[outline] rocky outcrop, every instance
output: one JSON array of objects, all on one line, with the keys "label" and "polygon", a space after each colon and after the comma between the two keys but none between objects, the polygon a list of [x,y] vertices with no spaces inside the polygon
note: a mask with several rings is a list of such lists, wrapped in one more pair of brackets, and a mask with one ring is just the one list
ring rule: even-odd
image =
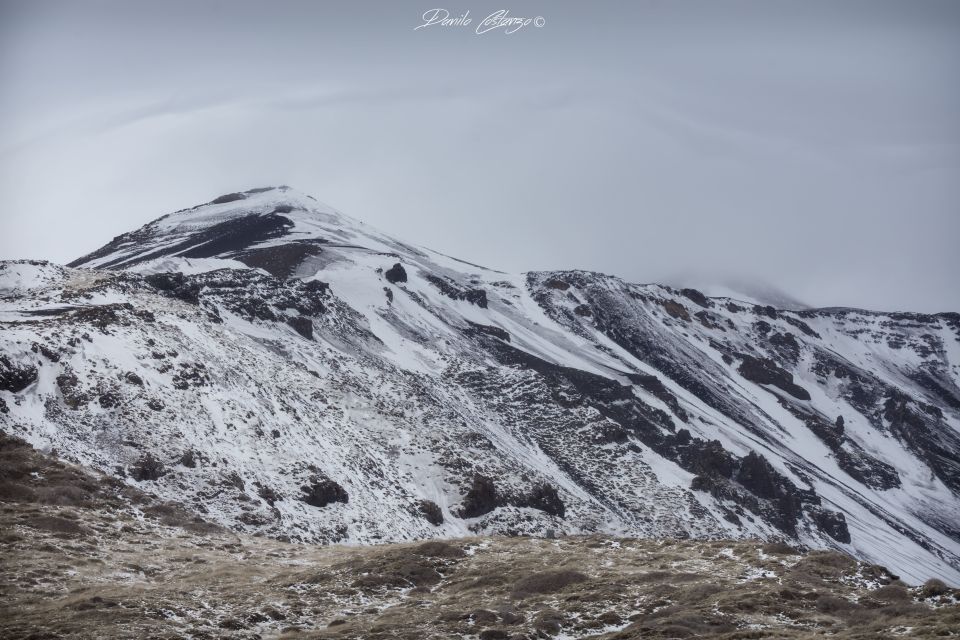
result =
[{"label": "rocky outcrop", "polygon": [[188,278],[184,274],[177,272],[170,273],[160,273],[147,275],[144,279],[150,286],[175,298],[194,305],[199,304],[199,298],[201,286],[196,279]]},{"label": "rocky outcrop", "polygon": [[307,504],[314,507],[322,508],[332,503],[348,503],[349,497],[345,489],[339,484],[331,479],[321,475],[315,475],[304,485],[301,488],[302,493],[300,499]]},{"label": "rocky outcrop", "polygon": [[130,475],[134,480],[141,481],[157,481],[167,473],[165,465],[152,455],[154,454],[148,452],[140,458],[134,466],[130,470]]},{"label": "rocky outcrop", "polygon": [[403,266],[399,263],[396,263],[383,274],[390,283],[394,284],[407,282],[407,273]]},{"label": "rocky outcrop", "polygon": [[464,498],[458,514],[463,518],[475,518],[491,512],[501,504],[496,487],[492,479],[483,475],[474,474],[471,485]]},{"label": "rocky outcrop", "polygon": [[679,292],[684,296],[703,308],[708,309],[713,306],[713,302],[701,292],[695,289],[689,288],[684,288]]},{"label": "rocky outcrop", "polygon": [[819,529],[838,542],[846,544],[851,543],[851,538],[844,515],[837,512],[813,507],[808,509],[808,513]]},{"label": "rocky outcrop", "polygon": [[741,363],[737,370],[743,377],[757,384],[773,386],[800,400],[810,400],[810,393],[793,382],[793,376],[770,359],[758,358],[744,354],[738,354]]},{"label": "rocky outcrop", "polygon": [[444,519],[442,511],[438,505],[434,502],[429,500],[421,500],[418,505],[418,509],[425,519],[433,526],[439,526],[444,523]]},{"label": "rocky outcrop", "polygon": [[525,506],[534,508],[543,511],[548,514],[562,518],[565,512],[565,507],[555,487],[546,483],[538,483],[531,489],[530,493],[523,497],[518,506]]},{"label": "rocky outcrop", "polygon": [[487,298],[486,293],[483,289],[462,287],[453,281],[430,274],[425,277],[432,284],[444,295],[454,300],[464,300],[482,308],[487,308]]},{"label": "rocky outcrop", "polygon": [[313,324],[311,319],[306,316],[293,316],[287,318],[287,323],[298,333],[305,338],[309,340],[313,340]]},{"label": "rocky outcrop", "polygon": [[36,367],[29,365],[20,365],[13,362],[5,355],[0,355],[0,390],[8,391],[14,393],[21,392],[31,384],[37,380],[38,373]]}]

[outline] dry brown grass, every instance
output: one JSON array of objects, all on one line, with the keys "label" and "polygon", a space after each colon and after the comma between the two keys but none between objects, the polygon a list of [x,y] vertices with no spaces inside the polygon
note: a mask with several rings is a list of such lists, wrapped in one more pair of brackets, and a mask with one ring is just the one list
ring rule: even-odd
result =
[{"label": "dry brown grass", "polygon": [[522,578],[515,583],[511,595],[515,598],[524,598],[533,595],[554,593],[562,590],[571,585],[584,582],[588,579],[586,575],[578,571],[569,570],[539,572]]},{"label": "dry brown grass", "polygon": [[[910,638],[939,638],[960,630],[960,593],[937,580],[916,588],[901,584],[880,567],[860,564],[836,552],[800,553],[785,546],[743,541],[636,540],[589,536],[550,540],[523,538],[464,539],[363,547],[303,546],[235,535],[218,528],[203,530],[186,511],[98,480],[64,464],[2,446],[0,457],[13,463],[0,471],[0,489],[20,497],[0,503],[0,638],[308,638],[530,640],[557,637],[632,640],[651,638],[712,638],[717,640],[787,638],[867,639],[893,637],[910,628]],[[80,492],[59,500],[39,498],[78,472]],[[25,470],[39,467],[54,486],[38,481]],[[128,505],[137,500],[143,520]]]}]

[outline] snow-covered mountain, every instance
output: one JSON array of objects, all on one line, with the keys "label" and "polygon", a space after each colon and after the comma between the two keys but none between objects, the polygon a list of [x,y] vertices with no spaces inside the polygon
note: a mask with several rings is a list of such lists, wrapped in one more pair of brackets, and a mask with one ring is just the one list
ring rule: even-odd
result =
[{"label": "snow-covered mountain", "polygon": [[606,532],[639,536],[788,538],[809,546],[839,548],[917,582],[933,576],[960,582],[960,314],[874,313],[855,309],[783,310],[656,285],[634,285],[604,274],[577,271],[506,274],[400,242],[284,186],[238,193],[162,217],[65,267],[41,262],[0,262],[0,426],[37,447],[117,476],[235,529],[292,540],[367,542],[485,533]]}]

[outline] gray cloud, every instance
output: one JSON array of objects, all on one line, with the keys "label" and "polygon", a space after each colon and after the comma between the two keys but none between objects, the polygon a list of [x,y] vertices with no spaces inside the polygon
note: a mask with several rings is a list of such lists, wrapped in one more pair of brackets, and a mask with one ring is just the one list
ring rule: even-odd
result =
[{"label": "gray cloud", "polygon": [[23,2],[0,4],[0,255],[67,261],[157,216],[238,189],[285,182],[402,238],[481,264],[512,270],[577,267],[614,273],[634,281],[712,282],[744,278],[767,281],[812,304],[937,311],[960,309],[960,251],[960,88],[953,78],[960,58],[960,6],[952,2],[516,2],[514,15],[544,15],[546,27],[477,37],[470,29],[413,29],[422,11],[440,5],[481,18],[501,6],[484,3],[170,2]]}]

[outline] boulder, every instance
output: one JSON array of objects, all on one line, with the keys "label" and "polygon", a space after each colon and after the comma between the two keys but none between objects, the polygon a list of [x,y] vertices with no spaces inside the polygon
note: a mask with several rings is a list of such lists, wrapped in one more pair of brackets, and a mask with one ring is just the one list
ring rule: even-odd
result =
[{"label": "boulder", "polygon": [[403,266],[399,263],[395,263],[390,269],[386,271],[384,275],[389,282],[393,284],[400,282],[407,282],[407,274]]}]

